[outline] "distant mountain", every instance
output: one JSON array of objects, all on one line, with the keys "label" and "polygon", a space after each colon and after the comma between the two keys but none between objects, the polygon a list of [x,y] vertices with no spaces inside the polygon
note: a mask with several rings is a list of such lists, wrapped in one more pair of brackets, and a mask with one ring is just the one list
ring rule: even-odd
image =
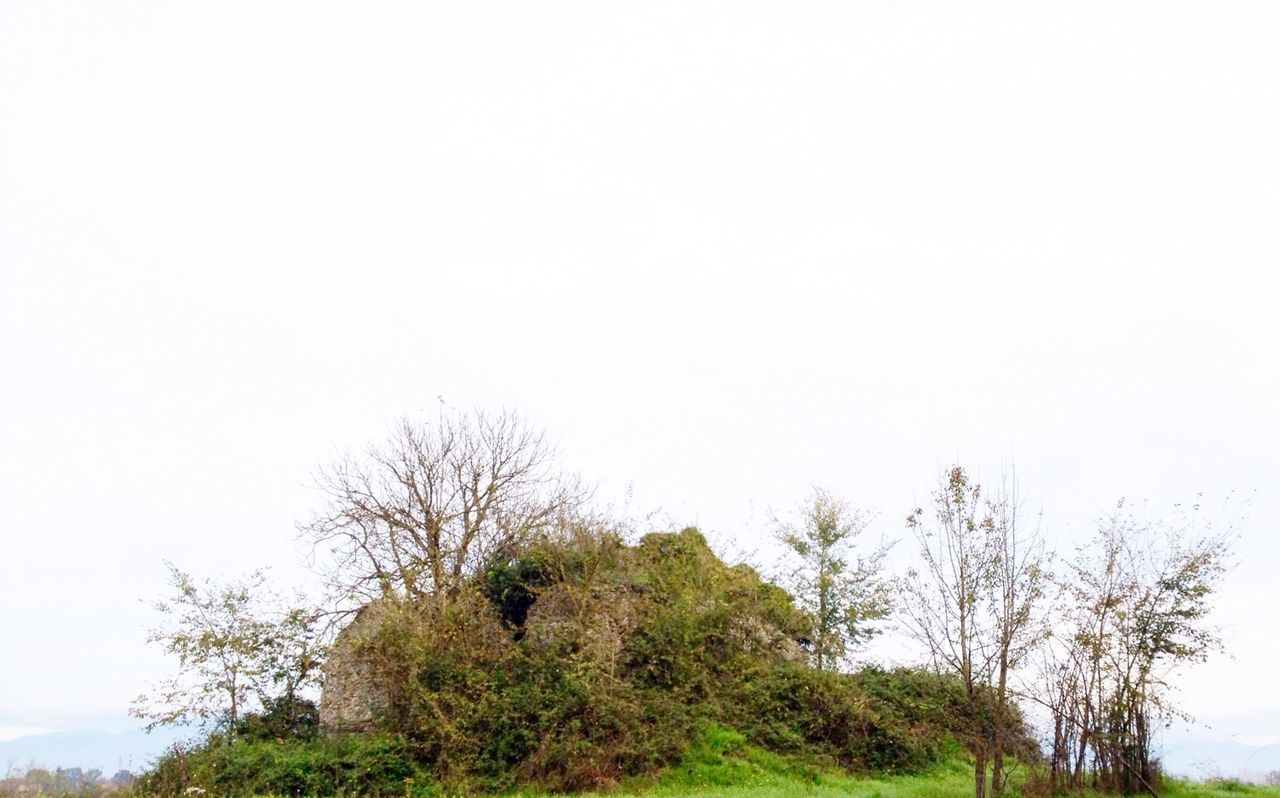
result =
[{"label": "distant mountain", "polygon": [[153,760],[173,743],[189,734],[188,730],[158,730],[151,734],[136,730],[122,732],[90,731],[80,730],[54,732],[21,737],[0,743],[0,775],[11,770],[25,770],[29,767],[98,769],[108,776],[122,769],[138,772],[146,768]]}]

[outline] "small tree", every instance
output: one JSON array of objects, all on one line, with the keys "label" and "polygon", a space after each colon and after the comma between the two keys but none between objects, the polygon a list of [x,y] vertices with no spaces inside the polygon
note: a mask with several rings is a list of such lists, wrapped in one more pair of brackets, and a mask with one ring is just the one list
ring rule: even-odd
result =
[{"label": "small tree", "polygon": [[167,621],[149,632],[147,640],[178,659],[178,671],[135,700],[130,714],[147,721],[147,731],[162,725],[211,724],[233,737],[245,713],[271,704],[274,697],[281,694],[293,708],[297,690],[316,682],[322,649],[315,614],[296,607],[280,609],[281,599],[266,588],[266,571],[261,569],[221,585],[206,579],[202,584],[167,561],[175,594],[169,599],[155,602],[154,607]]},{"label": "small tree", "polygon": [[790,573],[789,582],[801,605],[813,620],[810,647],[813,664],[819,670],[835,669],[853,646],[858,645],[878,632],[875,624],[889,615],[890,604],[887,586],[880,576],[888,545],[882,543],[862,557],[853,553],[854,542],[865,531],[873,516],[868,512],[854,508],[815,485],[812,498],[801,510],[799,523],[778,522],[778,536],[798,561]]},{"label": "small tree", "polygon": [[902,584],[907,630],[925,647],[935,667],[956,674],[964,685],[968,702],[966,742],[975,758],[974,789],[977,798],[986,793],[988,762],[992,795],[1002,794],[1004,781],[1004,755],[1017,719],[1010,710],[1010,676],[1045,633],[1038,607],[1049,578],[1039,525],[1026,526],[1020,517],[1016,480],[1008,478],[990,495],[959,466],[953,466],[943,474],[935,494],[932,514],[918,508],[908,516],[908,525],[916,534],[923,567],[911,570]]},{"label": "small tree", "polygon": [[281,614],[277,613],[275,622],[269,625],[259,655],[267,679],[265,683],[271,694],[281,706],[294,708],[300,700],[299,693],[307,687],[316,685],[324,655],[324,644],[321,617],[316,611],[305,606],[305,598],[299,595],[294,598],[293,606],[285,607]]},{"label": "small tree", "polygon": [[1199,507],[1177,508],[1169,520],[1146,521],[1122,500],[1112,514],[1099,522],[1094,539],[1072,563],[1069,583],[1064,586],[1070,601],[1055,641],[1054,665],[1062,688],[1042,700],[1052,713],[1055,730],[1050,769],[1058,787],[1079,788],[1091,775],[1093,787],[1124,794],[1146,791],[1154,795],[1159,775],[1151,744],[1155,728],[1168,717],[1183,717],[1169,699],[1169,676],[1181,666],[1202,660],[1223,647],[1220,637],[1208,621],[1211,597],[1226,575],[1235,529],[1232,523],[1220,528],[1200,516]]}]

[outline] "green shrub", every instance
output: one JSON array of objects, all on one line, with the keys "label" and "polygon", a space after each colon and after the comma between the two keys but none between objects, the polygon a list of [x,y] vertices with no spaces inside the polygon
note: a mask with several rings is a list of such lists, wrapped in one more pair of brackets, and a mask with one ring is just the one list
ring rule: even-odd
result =
[{"label": "green shrub", "polygon": [[263,712],[249,713],[242,717],[236,726],[235,735],[239,739],[262,740],[312,740],[319,734],[319,716],[317,704],[312,700],[283,696],[267,701]]},{"label": "green shrub", "polygon": [[135,788],[139,795],[173,795],[185,793],[191,788],[203,789],[208,795],[233,796],[268,795],[291,796],[396,796],[433,794],[436,789],[430,774],[418,767],[411,743],[403,737],[379,734],[342,736],[306,741],[249,740],[242,739],[227,743],[215,735],[205,745],[180,753],[171,751],[159,760],[152,770],[136,783]]}]

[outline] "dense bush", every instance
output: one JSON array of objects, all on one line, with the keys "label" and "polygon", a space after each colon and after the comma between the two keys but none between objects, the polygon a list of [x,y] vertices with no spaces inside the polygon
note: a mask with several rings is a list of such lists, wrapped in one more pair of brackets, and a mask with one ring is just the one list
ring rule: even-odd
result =
[{"label": "dense bush", "polygon": [[865,763],[870,769],[887,771],[923,769],[944,756],[951,736],[960,734],[964,728],[965,696],[963,685],[956,677],[912,668],[883,669],[868,666],[852,676],[875,710],[877,721],[876,731],[869,740]]},{"label": "dense bush", "polygon": [[285,740],[294,739],[307,740],[315,738],[319,732],[318,706],[312,700],[283,696],[263,701],[263,711],[247,714],[238,722],[234,731],[236,738],[258,740]]},{"label": "dense bush", "polygon": [[232,796],[267,795],[292,796],[424,796],[438,793],[432,775],[419,765],[411,742],[398,735],[371,734],[340,736],[310,740],[262,740],[240,739],[228,743],[216,735],[199,747],[183,752],[171,752],[162,757],[153,769],[134,785],[139,795],[175,795],[204,790],[207,795]]}]

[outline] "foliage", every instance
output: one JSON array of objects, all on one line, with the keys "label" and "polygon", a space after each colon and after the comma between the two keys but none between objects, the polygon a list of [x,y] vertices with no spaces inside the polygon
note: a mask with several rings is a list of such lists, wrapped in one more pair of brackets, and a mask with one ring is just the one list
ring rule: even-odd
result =
[{"label": "foliage", "polygon": [[491,562],[486,569],[481,584],[481,593],[497,610],[504,623],[514,630],[522,630],[529,609],[537,599],[537,591],[548,586],[550,582],[548,566],[536,552],[512,561],[501,561]]},{"label": "foliage", "polygon": [[260,712],[249,712],[239,720],[234,731],[234,737],[249,740],[310,740],[319,735],[319,713],[315,701],[285,695],[265,700]]},{"label": "foliage", "polygon": [[1042,604],[1049,575],[1038,525],[1028,529],[1022,520],[1016,480],[1009,477],[990,493],[958,465],[947,469],[934,492],[932,512],[917,508],[906,521],[916,535],[922,564],[900,581],[907,628],[926,649],[934,665],[959,679],[965,690],[964,728],[957,731],[975,759],[973,795],[983,798],[989,784],[992,795],[1001,796],[1006,778],[1005,756],[1018,741],[1020,721],[1010,701],[1010,676],[1045,636]]},{"label": "foliage", "polygon": [[[797,639],[809,633],[809,620],[786,593],[745,566],[729,566],[716,557],[696,529],[646,535],[634,546],[625,545],[615,529],[582,519],[532,543],[522,556],[494,562],[456,591],[447,607],[389,596],[377,604],[359,638],[351,642],[389,696],[380,720],[383,729],[409,742],[418,765],[440,783],[470,791],[501,790],[528,783],[555,790],[611,789],[629,778],[651,775],[689,756],[709,723],[737,729],[743,740],[816,767],[911,770],[927,767],[940,753],[942,709],[900,719],[892,702],[879,703],[855,676],[811,669]],[[954,706],[951,690],[920,700]],[[894,683],[897,672],[880,676],[880,684]]]},{"label": "foliage", "polygon": [[[872,762],[872,770],[894,770],[922,771],[948,754],[955,739],[963,736],[967,729],[967,697],[962,682],[953,675],[920,669],[900,667],[887,670],[870,665],[854,674],[854,679],[876,709],[887,735],[892,735],[910,754],[905,768],[880,758]],[[1034,747],[1033,742],[1028,732],[1020,730],[1024,747]]]},{"label": "foliage", "polygon": [[[943,712],[914,722],[899,715],[894,704],[880,700],[864,686],[862,674],[849,675],[788,665],[757,674],[747,681],[724,717],[757,745],[831,767],[863,772],[909,772],[921,770],[936,760],[947,731]],[[936,698],[940,705],[956,706],[944,688]]]},{"label": "foliage", "polygon": [[1094,538],[1072,563],[1061,627],[1043,662],[1041,699],[1052,715],[1050,777],[1056,785],[1066,787],[1092,786],[1123,793],[1152,792],[1160,776],[1150,743],[1155,729],[1165,718],[1182,716],[1169,699],[1169,677],[1180,665],[1200,661],[1222,646],[1216,631],[1207,623],[1210,598],[1225,576],[1234,530],[1230,524],[1221,529],[1200,514],[1200,507],[1176,508],[1170,520],[1145,520],[1122,500],[1113,513],[1099,522]]},{"label": "foliage", "polygon": [[280,608],[282,599],[266,587],[267,573],[262,569],[220,585],[206,579],[202,584],[168,562],[174,595],[153,605],[168,623],[149,631],[148,641],[177,659],[178,671],[136,699],[130,713],[148,721],[148,731],[160,725],[210,724],[234,737],[246,712],[256,707],[269,707],[278,695],[276,709],[288,712],[298,707],[298,691],[317,682],[323,652],[315,614],[299,607]]},{"label": "foliage", "polygon": [[228,742],[215,735],[201,746],[185,752],[177,748],[160,759],[154,768],[134,785],[138,795],[187,795],[198,794],[228,796],[278,795],[377,796],[423,796],[439,794],[433,778],[418,765],[414,744],[397,735],[368,734],[302,740],[238,739]]},{"label": "foliage", "polygon": [[877,633],[876,622],[888,617],[890,606],[888,584],[879,577],[888,547],[882,544],[865,555],[855,557],[852,552],[853,544],[871,522],[871,516],[864,511],[853,509],[825,490],[815,486],[812,499],[803,509],[799,523],[779,523],[778,536],[798,562],[790,571],[789,582],[800,604],[812,620],[809,645],[813,663],[820,671],[834,669],[844,658],[848,650]]}]

